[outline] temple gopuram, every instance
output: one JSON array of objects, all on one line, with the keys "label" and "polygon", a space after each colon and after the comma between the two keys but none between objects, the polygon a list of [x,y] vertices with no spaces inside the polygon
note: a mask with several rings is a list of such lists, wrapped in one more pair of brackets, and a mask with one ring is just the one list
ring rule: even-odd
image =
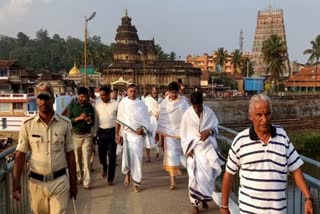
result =
[{"label": "temple gopuram", "polygon": [[111,64],[103,70],[102,75],[104,83],[123,90],[127,84],[133,83],[137,85],[140,92],[148,90],[150,92],[151,87],[155,86],[162,90],[166,88],[170,82],[175,81],[182,83],[186,92],[188,93],[196,88],[200,88],[200,80],[201,70],[193,67],[190,63],[186,63],[183,61],[163,61],[159,60],[158,54],[156,49],[154,40],[140,40],[138,36],[136,27],[131,24],[131,19],[128,15],[127,9],[125,15],[122,19],[121,25],[117,29],[116,37],[115,38],[116,42],[113,54],[113,63]]}]

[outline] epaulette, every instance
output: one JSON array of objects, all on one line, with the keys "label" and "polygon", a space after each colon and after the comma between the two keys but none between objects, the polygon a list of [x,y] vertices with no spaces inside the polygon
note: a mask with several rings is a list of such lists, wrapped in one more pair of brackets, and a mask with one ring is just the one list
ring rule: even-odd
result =
[{"label": "epaulette", "polygon": [[62,115],[58,115],[59,117],[69,123],[72,121],[69,119],[69,118]]},{"label": "epaulette", "polygon": [[25,123],[33,119],[38,115],[36,114],[24,120],[23,123]]}]

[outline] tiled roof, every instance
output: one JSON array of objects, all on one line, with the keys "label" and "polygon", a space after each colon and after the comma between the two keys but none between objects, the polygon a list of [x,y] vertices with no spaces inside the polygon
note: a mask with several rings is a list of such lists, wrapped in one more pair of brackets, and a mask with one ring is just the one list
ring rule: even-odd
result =
[{"label": "tiled roof", "polygon": [[16,63],[16,60],[0,60],[0,69],[8,68],[12,66],[12,65]]},{"label": "tiled roof", "polygon": [[311,87],[313,86],[320,87],[320,68],[318,67],[316,73],[315,67],[305,67],[307,68],[302,68],[299,72],[292,76],[288,80],[284,82],[285,85],[289,87]]}]

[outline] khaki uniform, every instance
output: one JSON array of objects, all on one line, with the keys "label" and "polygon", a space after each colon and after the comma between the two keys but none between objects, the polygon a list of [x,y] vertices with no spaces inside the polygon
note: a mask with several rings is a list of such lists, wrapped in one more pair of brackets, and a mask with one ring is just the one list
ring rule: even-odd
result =
[{"label": "khaki uniform", "polygon": [[[17,151],[27,153],[29,150],[31,153],[31,157],[29,162],[31,171],[38,174],[46,176],[58,171],[67,167],[67,163],[66,152],[74,151],[74,146],[72,142],[72,137],[71,132],[72,126],[70,120],[63,116],[56,114],[53,117],[49,125],[48,125],[40,119],[38,114],[28,119],[22,124],[17,147]],[[29,187],[31,199],[31,207],[34,213],[44,214],[45,213],[66,213],[67,211],[69,191],[70,188],[68,179],[66,175],[63,175],[55,179],[45,182],[32,178],[29,181]]]}]

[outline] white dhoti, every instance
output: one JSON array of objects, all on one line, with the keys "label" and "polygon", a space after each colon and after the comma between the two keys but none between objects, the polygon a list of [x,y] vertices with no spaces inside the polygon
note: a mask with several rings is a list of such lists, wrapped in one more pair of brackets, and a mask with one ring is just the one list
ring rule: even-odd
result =
[{"label": "white dhoti", "polygon": [[168,171],[171,176],[175,176],[181,174],[180,167],[181,147],[180,139],[173,138],[169,137],[166,137],[165,140],[164,151],[164,155],[163,166],[166,171]]},{"label": "white dhoti", "polygon": [[[182,146],[184,154],[186,155],[192,152],[192,157],[187,157],[187,169],[189,177],[189,182],[188,184],[190,201],[195,207],[201,202],[211,201],[214,188],[214,182],[217,176],[219,176],[221,172],[221,166],[224,162],[223,158],[217,151],[217,145],[216,138],[218,131],[218,121],[214,113],[209,107],[203,106],[202,115],[199,117],[191,106],[185,113],[182,118],[180,130]],[[204,141],[200,140],[200,133],[205,130],[209,130],[214,133]]]},{"label": "white dhoti", "polygon": [[136,134],[134,133],[126,132],[124,133],[123,144],[122,172],[123,174],[127,174],[130,172],[131,175],[133,180],[136,185],[140,185],[141,184],[142,174],[142,167],[143,147],[144,141],[142,136]]},{"label": "white dhoti", "polygon": [[183,98],[180,97],[176,100],[169,100],[168,98],[164,99],[160,105],[160,112],[157,129],[159,134],[165,137],[164,154],[164,169],[169,172],[170,176],[174,176],[180,174],[181,174],[180,167],[181,159],[184,159],[182,154],[180,136],[180,124],[182,116],[189,106],[188,102]]},{"label": "white dhoti", "polygon": [[[127,175],[130,172],[133,179],[136,185],[140,185],[142,177],[142,161],[143,151],[144,145],[153,145],[152,128],[150,121],[150,117],[146,106],[142,101],[137,99],[133,100],[126,98],[124,98],[119,104],[117,119],[117,122],[124,127],[123,142],[123,152],[122,169],[122,173]],[[144,131],[144,135],[137,135],[135,131],[141,127]]]}]

